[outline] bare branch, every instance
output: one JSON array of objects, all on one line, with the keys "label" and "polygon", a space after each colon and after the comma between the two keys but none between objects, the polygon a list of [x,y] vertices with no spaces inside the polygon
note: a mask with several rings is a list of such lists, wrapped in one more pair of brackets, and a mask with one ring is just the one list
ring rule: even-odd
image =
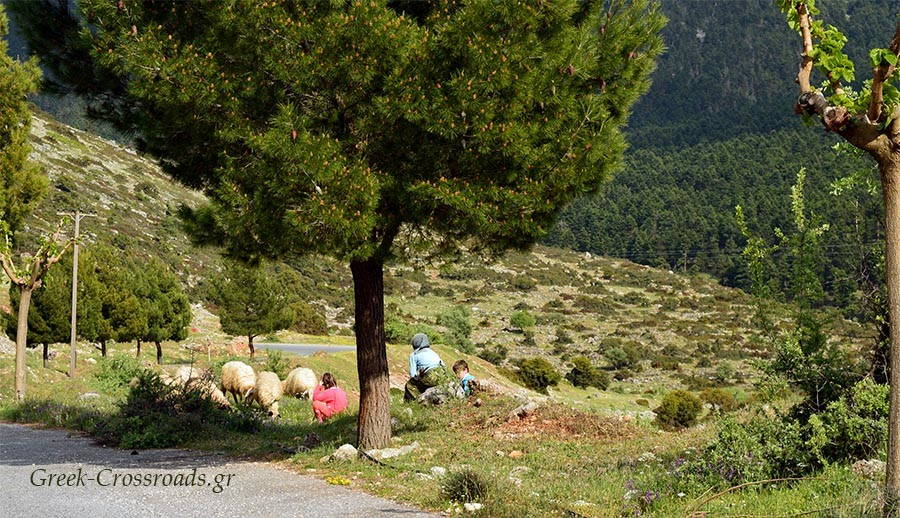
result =
[{"label": "bare branch", "polygon": [[811,82],[811,78],[813,67],[813,61],[811,54],[813,49],[812,38],[810,27],[810,18],[808,9],[805,3],[798,3],[797,9],[803,44],[802,53],[802,59],[796,80],[800,87],[801,93],[806,93],[812,91]]},{"label": "bare branch", "polygon": [[10,280],[10,282],[16,285],[21,285],[22,281],[15,272],[17,272],[13,264],[10,256],[6,253],[2,253],[0,256],[0,265]]},{"label": "bare branch", "polygon": [[[870,103],[867,112],[867,116],[871,122],[877,122],[882,113],[883,93],[883,87],[885,82],[890,76],[895,69],[895,66],[890,64],[882,64],[874,69],[872,82]],[[890,43],[889,50],[896,56],[900,57],[900,20],[896,25],[895,33]]]}]

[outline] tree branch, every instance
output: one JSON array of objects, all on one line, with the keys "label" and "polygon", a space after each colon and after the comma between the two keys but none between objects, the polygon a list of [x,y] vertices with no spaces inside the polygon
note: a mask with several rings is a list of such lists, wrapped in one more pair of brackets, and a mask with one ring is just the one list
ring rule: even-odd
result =
[{"label": "tree branch", "polygon": [[801,93],[806,93],[812,91],[811,82],[811,76],[813,68],[813,60],[811,55],[813,48],[810,26],[810,18],[808,9],[805,3],[801,3],[797,5],[797,9],[803,45],[801,54],[802,59],[796,80],[800,87]]},{"label": "tree branch", "polygon": [[16,285],[21,285],[22,281],[15,272],[15,268],[9,255],[5,253],[0,254],[0,265],[10,280],[10,282]]},{"label": "tree branch", "polygon": [[[874,69],[872,82],[870,103],[867,112],[867,116],[872,123],[877,122],[881,116],[883,99],[883,88],[885,81],[890,77],[896,66],[889,64],[882,64]],[[900,20],[896,25],[895,33],[891,41],[889,49],[894,55],[900,57]]]}]

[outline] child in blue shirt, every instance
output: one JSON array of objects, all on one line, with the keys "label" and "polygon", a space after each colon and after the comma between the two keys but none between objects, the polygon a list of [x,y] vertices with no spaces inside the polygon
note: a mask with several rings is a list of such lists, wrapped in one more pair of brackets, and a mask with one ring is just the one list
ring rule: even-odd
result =
[{"label": "child in blue shirt", "polygon": [[461,359],[455,362],[452,367],[453,371],[456,375],[463,390],[466,396],[470,396],[477,383],[474,376],[469,373],[469,368],[467,362]]}]

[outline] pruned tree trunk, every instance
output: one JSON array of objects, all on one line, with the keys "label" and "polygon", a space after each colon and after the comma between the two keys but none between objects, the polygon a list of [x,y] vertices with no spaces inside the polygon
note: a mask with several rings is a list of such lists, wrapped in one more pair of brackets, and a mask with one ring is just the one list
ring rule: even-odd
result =
[{"label": "pruned tree trunk", "polygon": [[15,396],[17,401],[22,401],[25,396],[26,370],[26,346],[28,327],[28,317],[33,289],[21,285],[20,290],[20,300],[18,310],[16,341],[15,374]]},{"label": "pruned tree trunk", "polygon": [[48,369],[49,365],[49,347],[48,343],[43,343],[42,346],[43,351],[42,353],[43,363],[43,367]]},{"label": "pruned tree trunk", "polygon": [[100,345],[101,356],[106,358],[107,354],[107,345],[105,340],[101,340],[99,343]]},{"label": "pruned tree trunk", "polygon": [[162,347],[160,342],[159,341],[155,341],[156,350],[156,354],[157,364],[161,364],[162,362]]},{"label": "pruned tree trunk", "polygon": [[383,263],[379,260],[372,259],[364,261],[351,262],[354,285],[355,319],[355,329],[357,348],[357,364],[360,387],[360,406],[358,420],[358,447],[362,449],[383,448],[389,444],[391,432],[390,423],[389,372],[385,343],[384,327],[383,280]]},{"label": "pruned tree trunk", "polygon": [[141,354],[141,349],[142,343],[140,339],[139,339],[135,342],[137,343],[136,348],[136,357],[139,358],[140,358]]},{"label": "pruned tree trunk", "polygon": [[248,335],[248,345],[251,359],[252,358],[254,358],[255,354],[255,350],[253,342],[254,335]]},{"label": "pruned tree trunk", "polygon": [[900,448],[898,444],[900,440],[900,153],[894,152],[888,157],[880,161],[880,167],[885,213],[885,231],[886,237],[885,260],[885,277],[887,288],[887,296],[891,346],[889,362],[891,383],[888,455],[886,489],[886,514],[893,516],[897,511],[897,505],[900,500]]}]

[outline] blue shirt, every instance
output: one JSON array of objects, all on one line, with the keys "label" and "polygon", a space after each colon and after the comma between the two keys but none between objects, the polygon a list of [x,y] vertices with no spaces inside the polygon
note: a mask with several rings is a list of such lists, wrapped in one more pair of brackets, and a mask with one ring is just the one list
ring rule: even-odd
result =
[{"label": "blue shirt", "polygon": [[427,347],[414,351],[409,358],[409,371],[410,377],[415,378],[421,373],[423,374],[433,368],[443,364],[436,352]]},{"label": "blue shirt", "polygon": [[460,384],[464,391],[465,395],[470,395],[472,390],[470,383],[476,378],[470,373],[468,373],[460,380]]}]

